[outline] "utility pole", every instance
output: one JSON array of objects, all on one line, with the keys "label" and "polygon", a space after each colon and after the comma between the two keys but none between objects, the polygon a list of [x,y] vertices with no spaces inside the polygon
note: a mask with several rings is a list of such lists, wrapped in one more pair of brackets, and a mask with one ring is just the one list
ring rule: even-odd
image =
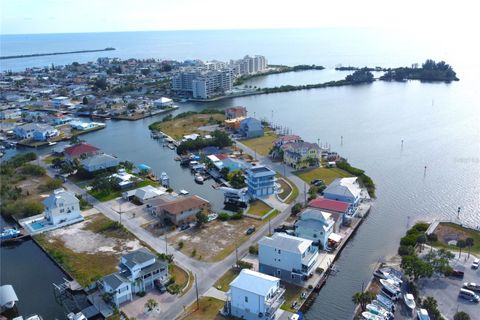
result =
[{"label": "utility pole", "polygon": [[271,218],[269,217],[268,223],[269,223],[268,227],[269,225],[269,237],[271,234]]},{"label": "utility pole", "polygon": [[120,224],[122,224],[122,203],[120,203],[119,206],[119,210],[120,220]]},{"label": "utility pole", "polygon": [[307,195],[306,188],[306,184],[304,181],[304,192],[305,206],[307,203]]},{"label": "utility pole", "polygon": [[235,267],[239,266],[238,265],[238,244],[236,242],[235,254],[236,256]]},{"label": "utility pole", "polygon": [[168,254],[168,249],[167,236],[167,232],[165,232],[165,252],[167,256]]},{"label": "utility pole", "polygon": [[196,295],[197,307],[197,311],[199,308],[199,296],[198,292],[197,277],[195,273],[195,283]]}]

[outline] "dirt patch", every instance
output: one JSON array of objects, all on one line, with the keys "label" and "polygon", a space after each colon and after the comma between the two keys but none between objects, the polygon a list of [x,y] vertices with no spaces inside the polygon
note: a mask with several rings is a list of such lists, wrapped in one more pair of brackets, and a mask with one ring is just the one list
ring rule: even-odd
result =
[{"label": "dirt patch", "polygon": [[469,236],[468,232],[453,227],[448,225],[440,224],[439,224],[435,230],[434,232],[437,236],[439,240],[440,241],[446,244],[450,241],[454,240],[457,241],[461,239],[465,240]]}]

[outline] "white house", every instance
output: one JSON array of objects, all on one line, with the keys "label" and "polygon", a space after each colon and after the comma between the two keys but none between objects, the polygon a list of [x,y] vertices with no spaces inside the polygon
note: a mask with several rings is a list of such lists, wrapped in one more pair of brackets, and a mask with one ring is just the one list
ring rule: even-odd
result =
[{"label": "white house", "polygon": [[168,107],[173,105],[173,100],[169,98],[163,97],[161,97],[161,98],[154,101],[154,107],[159,108],[163,108]]},{"label": "white house", "polygon": [[162,195],[166,193],[165,188],[158,188],[148,185],[147,186],[128,191],[122,193],[122,198],[126,200],[136,199],[137,200],[142,203],[144,203],[148,200],[155,198]]},{"label": "white house", "polygon": [[111,168],[113,168],[119,165],[119,160],[116,158],[110,155],[106,154],[97,154],[80,161],[80,163],[83,167],[83,168],[89,172],[94,172],[100,170]]},{"label": "white house", "polygon": [[45,212],[45,219],[49,221],[49,223],[55,225],[79,219],[83,219],[80,211],[79,201],[73,193],[66,191],[62,188],[54,190],[54,191],[51,195],[44,200]]},{"label": "white house", "polygon": [[20,109],[8,109],[0,111],[0,120],[11,119],[17,119],[21,118],[22,112]]},{"label": "white house", "polygon": [[148,250],[144,248],[140,248],[123,256],[119,264],[119,271],[106,276],[99,280],[99,286],[103,292],[108,294],[112,298],[112,302],[118,307],[122,303],[132,300],[134,295],[139,292],[144,292],[153,288],[155,284],[164,285],[169,281],[168,263],[162,260],[158,260],[157,257]]},{"label": "white house", "polygon": [[338,178],[333,181],[323,192],[324,198],[332,200],[348,202],[354,206],[359,202],[361,193],[361,189],[358,183],[358,177],[349,177],[347,178]]},{"label": "white house", "polygon": [[240,273],[230,284],[230,289],[227,294],[227,299],[223,311],[228,315],[247,320],[262,319],[271,320],[276,319],[276,313],[279,307],[283,304],[284,300],[283,296],[286,290],[280,287],[280,279],[278,278],[247,269],[243,269]]},{"label": "white house", "polygon": [[70,103],[70,99],[67,97],[61,96],[59,96],[52,99],[52,106],[56,108],[60,108],[61,106],[66,105]]},{"label": "white house", "polygon": [[311,208],[307,208],[299,215],[299,219],[295,223],[295,236],[311,240],[314,242],[318,242],[321,248],[328,248],[328,240],[334,229],[335,222],[331,214],[317,209]]},{"label": "white house", "polygon": [[295,283],[301,283],[307,279],[313,272],[314,265],[316,264],[318,257],[318,249],[311,240],[301,238],[281,233],[275,233],[270,237],[264,236],[259,242],[259,271],[270,275],[275,276],[287,281]]}]

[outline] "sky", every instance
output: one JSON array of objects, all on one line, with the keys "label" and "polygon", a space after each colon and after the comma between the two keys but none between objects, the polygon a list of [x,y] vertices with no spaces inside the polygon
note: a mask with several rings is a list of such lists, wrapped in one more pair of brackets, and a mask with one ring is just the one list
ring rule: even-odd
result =
[{"label": "sky", "polygon": [[277,0],[88,0],[0,0],[0,34],[9,34],[136,31],[237,29],[344,27],[366,27],[427,28],[468,32],[480,29],[477,1],[463,0],[458,1],[432,0],[300,0],[293,1]]}]

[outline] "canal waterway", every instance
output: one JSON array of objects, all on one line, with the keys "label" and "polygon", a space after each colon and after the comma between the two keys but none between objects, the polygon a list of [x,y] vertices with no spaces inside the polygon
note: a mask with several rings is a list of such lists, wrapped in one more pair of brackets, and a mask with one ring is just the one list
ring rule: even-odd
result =
[{"label": "canal waterway", "polygon": [[[90,39],[92,48],[101,40],[106,40],[100,47],[111,46],[118,48],[114,56],[221,59],[225,60],[247,52],[265,54],[272,64],[314,64],[328,66],[328,70],[291,73],[283,77],[295,77],[284,81],[276,75],[259,81],[270,81],[267,85],[303,84],[302,75],[310,75],[308,81],[317,79],[315,73],[330,72],[336,64],[363,66],[395,66],[421,62],[427,58],[444,59],[453,66],[461,80],[450,84],[412,81],[401,83],[376,82],[370,85],[351,86],[244,97],[209,103],[184,103],[177,112],[242,105],[248,108],[249,114],[264,118],[286,127],[306,140],[330,144],[331,148],[349,159],[352,165],[366,170],[377,185],[377,199],[369,216],[343,251],[336,264],[339,272],[329,280],[306,316],[308,320],[339,319],[350,319],[354,308],[350,297],[370,279],[373,265],[380,259],[395,253],[400,237],[414,220],[455,219],[459,205],[461,222],[474,226],[480,225],[480,105],[477,94],[480,66],[477,61],[479,49],[451,34],[442,34],[442,42],[434,35],[364,30],[299,30],[219,32],[139,33],[114,34],[110,37],[103,35],[74,35],[70,41],[76,37]],[[82,136],[85,140],[120,158],[147,164],[158,174],[162,171],[169,173],[174,189],[185,189],[205,197],[213,202],[221,202],[221,195],[208,186],[195,185],[192,176],[173,161],[174,153],[149,137],[148,124],[163,117],[158,116],[133,122],[107,121],[107,129]],[[60,43],[64,35],[46,37],[54,44],[50,50],[66,50]],[[80,61],[80,57],[61,57],[67,59]],[[221,43],[225,50],[217,50]]]}]

